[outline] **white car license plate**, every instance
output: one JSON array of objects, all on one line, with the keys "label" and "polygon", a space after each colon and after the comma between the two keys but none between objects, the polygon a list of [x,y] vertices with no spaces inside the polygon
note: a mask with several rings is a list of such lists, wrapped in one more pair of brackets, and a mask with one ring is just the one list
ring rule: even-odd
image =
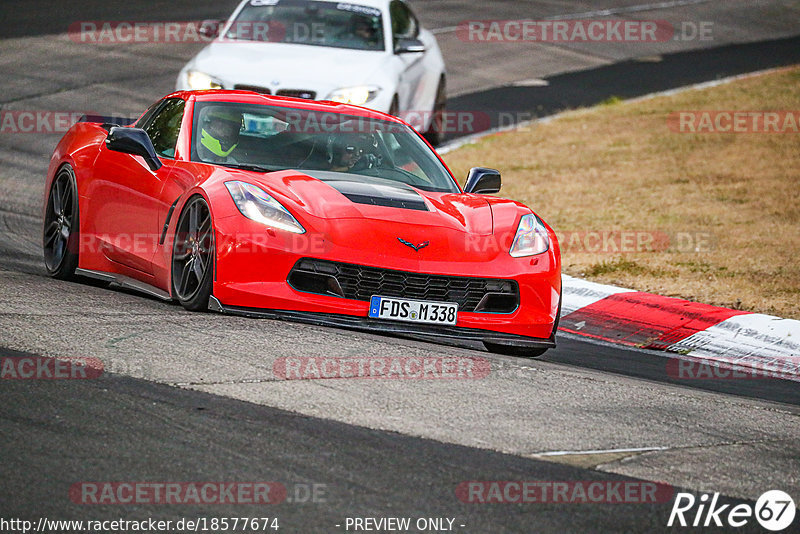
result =
[{"label": "white car license plate", "polygon": [[419,301],[376,296],[372,296],[370,302],[369,317],[373,318],[420,323],[454,325],[456,324],[458,307],[458,303],[433,302]]}]

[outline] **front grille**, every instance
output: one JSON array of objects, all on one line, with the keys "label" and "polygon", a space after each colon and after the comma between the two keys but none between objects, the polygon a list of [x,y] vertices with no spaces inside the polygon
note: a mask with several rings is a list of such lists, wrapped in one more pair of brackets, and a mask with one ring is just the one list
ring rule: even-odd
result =
[{"label": "front grille", "polygon": [[316,98],[316,91],[293,89],[281,89],[276,92],[275,95],[281,96],[312,100]]},{"label": "front grille", "polygon": [[446,276],[407,272],[306,258],[297,262],[287,279],[291,286],[300,291],[341,297],[354,300],[369,301],[373,295],[440,302],[458,302],[459,311],[493,313],[512,313],[519,305],[519,291],[517,283],[512,280]]},{"label": "front grille", "polygon": [[233,87],[237,90],[242,90],[251,91],[267,95],[272,95],[271,90],[268,88],[258,86],[238,84]]}]

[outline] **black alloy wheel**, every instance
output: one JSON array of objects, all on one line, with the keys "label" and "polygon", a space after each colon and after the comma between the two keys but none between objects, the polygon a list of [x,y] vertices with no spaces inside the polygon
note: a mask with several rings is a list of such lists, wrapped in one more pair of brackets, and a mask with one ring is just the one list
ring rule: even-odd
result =
[{"label": "black alloy wheel", "polygon": [[214,246],[213,227],[210,210],[204,198],[198,195],[191,198],[185,206],[178,221],[173,247],[172,268],[172,280],[173,294],[185,309],[192,311],[206,311],[212,290],[214,263]]},{"label": "black alloy wheel", "polygon": [[48,197],[43,226],[43,248],[45,264],[48,274],[55,278],[64,280],[73,279],[78,262],[79,228],[77,188],[73,169],[68,165],[64,165],[59,170],[52,183]]}]

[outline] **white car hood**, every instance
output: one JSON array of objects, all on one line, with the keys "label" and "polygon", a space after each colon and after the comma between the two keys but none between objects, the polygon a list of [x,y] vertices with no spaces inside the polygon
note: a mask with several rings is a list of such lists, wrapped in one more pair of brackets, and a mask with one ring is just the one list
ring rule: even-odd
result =
[{"label": "white car hood", "polygon": [[[241,41],[213,42],[200,52],[188,67],[220,79],[228,89],[235,84],[246,84],[272,88],[312,89],[318,91],[331,91],[336,88],[376,82],[370,80],[374,73],[383,69],[392,56],[384,52],[356,50],[319,46]],[[318,94],[317,99],[326,98],[328,94]]]}]

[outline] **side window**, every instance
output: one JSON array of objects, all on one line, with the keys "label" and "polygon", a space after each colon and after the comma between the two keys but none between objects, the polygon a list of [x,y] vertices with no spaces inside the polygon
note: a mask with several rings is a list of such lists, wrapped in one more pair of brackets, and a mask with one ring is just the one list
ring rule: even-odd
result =
[{"label": "side window", "polygon": [[146,125],[151,121],[153,115],[162,107],[163,103],[162,101],[158,101],[149,107],[146,111],[141,117],[134,125],[134,126],[138,128],[142,128]]},{"label": "side window", "polygon": [[185,102],[181,99],[171,99],[165,103],[157,112],[146,121],[143,126],[150,138],[158,155],[169,158],[174,158],[176,146],[184,110]]},{"label": "side window", "polygon": [[394,0],[390,5],[390,12],[393,36],[395,44],[400,39],[414,39],[418,37],[419,29],[417,19],[407,6],[402,2],[398,0]]}]

